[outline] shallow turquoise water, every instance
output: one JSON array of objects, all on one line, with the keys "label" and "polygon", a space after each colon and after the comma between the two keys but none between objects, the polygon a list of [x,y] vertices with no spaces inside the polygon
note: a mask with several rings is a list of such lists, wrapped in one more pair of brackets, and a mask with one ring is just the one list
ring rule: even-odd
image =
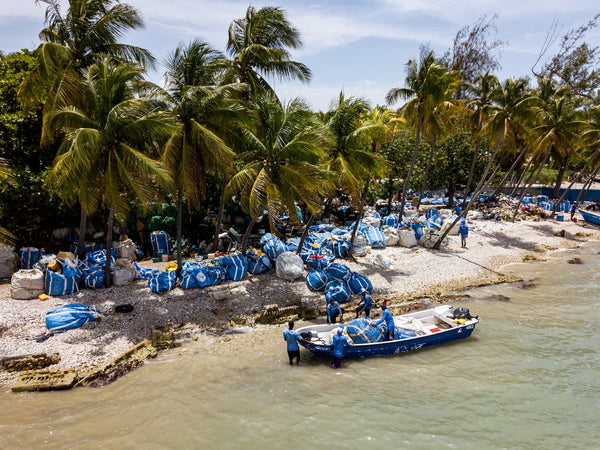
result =
[{"label": "shallow turquoise water", "polygon": [[[288,367],[281,328],[272,328],[234,337],[230,343],[215,343],[221,350],[214,353],[211,339],[188,344],[184,351],[167,353],[106,388],[30,394],[0,393],[0,448],[298,448],[302,449],[339,448],[598,448],[600,407],[599,354],[600,297],[599,290],[600,244],[594,243],[574,251],[556,252],[548,262],[510,266],[504,270],[531,280],[535,286],[525,289],[518,284],[486,287],[469,291],[470,298],[454,305],[467,307],[483,319],[470,339],[404,355],[343,362],[342,370],[332,371],[327,361],[311,358],[307,353],[301,366]],[[583,265],[567,265],[568,258],[581,257]],[[498,293],[511,299],[505,302],[489,299]]]}]

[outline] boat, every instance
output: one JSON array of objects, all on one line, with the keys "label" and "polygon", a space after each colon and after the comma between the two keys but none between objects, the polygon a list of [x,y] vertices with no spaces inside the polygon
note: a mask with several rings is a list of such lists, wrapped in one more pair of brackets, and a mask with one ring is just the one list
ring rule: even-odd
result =
[{"label": "boat", "polygon": [[[400,337],[394,340],[369,343],[354,343],[348,335],[344,333],[349,343],[344,349],[344,358],[357,358],[397,354],[417,350],[429,346],[437,345],[469,337],[479,321],[479,317],[471,316],[467,308],[457,308],[453,313],[451,305],[442,305],[430,309],[394,316],[394,321]],[[319,324],[296,329],[305,340],[298,342],[318,357],[333,357],[332,337],[343,324]]]},{"label": "boat", "polygon": [[581,209],[579,209],[579,211],[583,217],[585,221],[596,225],[600,225],[600,214],[585,210]]}]

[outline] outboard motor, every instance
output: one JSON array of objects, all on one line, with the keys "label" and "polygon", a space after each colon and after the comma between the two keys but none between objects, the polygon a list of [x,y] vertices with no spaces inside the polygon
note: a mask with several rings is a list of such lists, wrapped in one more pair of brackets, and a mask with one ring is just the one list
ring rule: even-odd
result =
[{"label": "outboard motor", "polygon": [[461,307],[457,307],[453,312],[453,318],[456,319],[464,319],[468,320],[472,318],[468,308]]},{"label": "outboard motor", "polygon": [[303,338],[309,341],[314,338],[314,339],[318,339],[318,333],[314,331],[307,331],[300,333],[302,337]]}]

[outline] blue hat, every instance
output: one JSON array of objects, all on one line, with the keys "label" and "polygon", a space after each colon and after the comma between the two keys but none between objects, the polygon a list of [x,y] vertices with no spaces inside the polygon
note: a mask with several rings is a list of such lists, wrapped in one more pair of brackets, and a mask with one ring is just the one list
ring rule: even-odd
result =
[{"label": "blue hat", "polygon": [[341,327],[339,329],[338,327],[337,334],[341,336],[343,332],[343,331]]}]

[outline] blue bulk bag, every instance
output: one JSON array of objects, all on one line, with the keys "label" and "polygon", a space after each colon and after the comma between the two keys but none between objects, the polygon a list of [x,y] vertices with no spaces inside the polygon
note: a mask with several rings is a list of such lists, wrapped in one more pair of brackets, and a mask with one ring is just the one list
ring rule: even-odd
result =
[{"label": "blue bulk bag", "polygon": [[397,214],[392,214],[390,215],[384,216],[382,220],[382,225],[386,225],[391,227],[395,227],[398,225],[399,221],[399,215]]},{"label": "blue bulk bag", "polygon": [[152,275],[148,278],[148,282],[147,284],[154,293],[165,292],[172,290],[175,286],[176,280],[176,271],[167,271]]},{"label": "blue bulk bag", "polygon": [[262,236],[259,243],[260,243],[261,246],[263,246],[269,241],[277,238],[276,236],[269,232]]},{"label": "blue bulk bag", "polygon": [[338,263],[331,263],[326,270],[329,275],[331,279],[338,280],[344,280],[348,279],[351,275],[352,271],[348,266]]},{"label": "blue bulk bag", "polygon": [[104,268],[99,266],[93,266],[88,269],[83,271],[83,276],[82,280],[86,287],[91,289],[95,289],[104,286],[105,276]]},{"label": "blue bulk bag", "polygon": [[314,245],[303,251],[300,255],[304,262],[312,269],[323,269],[327,268],[329,264],[333,262],[335,258],[332,251],[327,248],[323,247],[315,247]]},{"label": "blue bulk bag", "polygon": [[196,275],[199,271],[203,270],[203,266],[199,263],[185,261],[182,265],[179,280],[179,286],[183,289],[199,288],[198,281]]},{"label": "blue bulk bag", "polygon": [[367,245],[369,245],[373,248],[385,248],[385,237],[382,231],[374,227],[366,227],[360,231],[365,238]]},{"label": "blue bulk bag", "polygon": [[344,258],[348,256],[351,248],[352,248],[352,244],[348,240],[342,239],[331,239],[326,241],[326,245],[333,253],[336,258]]},{"label": "blue bulk bag", "polygon": [[134,261],[133,265],[136,271],[136,278],[139,279],[147,279],[161,272],[157,269],[148,268],[144,268],[135,262]]},{"label": "blue bulk bag", "polygon": [[300,243],[301,238],[297,237],[295,237],[287,240],[285,244],[290,252],[296,252]]},{"label": "blue bulk bag", "polygon": [[[94,265],[102,267],[106,266],[106,250],[98,250],[87,254],[86,261],[89,266]],[[116,251],[111,247],[111,267],[114,263],[116,258]]]},{"label": "blue bulk bag", "polygon": [[324,291],[326,286],[331,280],[328,273],[323,270],[311,270],[306,277],[306,281],[308,288],[312,291]]},{"label": "blue bulk bag", "polygon": [[333,299],[339,303],[345,303],[350,301],[351,297],[351,293],[350,289],[346,283],[342,281],[338,280],[334,280],[326,284],[325,291],[328,292],[331,288],[331,292]]},{"label": "blue bulk bag", "polygon": [[[205,265],[206,273],[207,278],[204,285],[217,285],[221,283],[225,278],[225,270],[219,265],[210,265]],[[198,280],[200,285],[200,280]],[[204,286],[199,286],[202,287]]]},{"label": "blue bulk bag", "polygon": [[153,256],[158,256],[161,254],[170,254],[170,250],[169,237],[167,233],[163,231],[155,231],[150,234],[150,241],[152,248]]},{"label": "blue bulk bag", "polygon": [[351,291],[355,294],[360,294],[364,288],[370,293],[374,290],[371,282],[366,276],[353,272],[348,279],[347,283]]},{"label": "blue bulk bag", "polygon": [[221,266],[225,269],[225,279],[233,281],[240,281],[245,278],[248,270],[248,263],[245,257],[240,253],[236,253],[238,254],[225,256],[219,258]]},{"label": "blue bulk bag", "polygon": [[42,254],[37,248],[29,247],[22,247],[19,251],[19,255],[21,262],[21,268],[27,270],[32,269],[37,262],[42,258]]},{"label": "blue bulk bag", "polygon": [[268,256],[272,261],[276,261],[277,257],[281,254],[289,250],[286,245],[278,238],[272,238],[263,246],[263,250]]},{"label": "blue bulk bag", "polygon": [[59,332],[80,327],[88,322],[95,321],[100,315],[97,310],[81,303],[72,303],[54,309],[46,313],[45,320],[47,329],[52,332]]},{"label": "blue bulk bag", "polygon": [[360,344],[380,342],[384,341],[384,336],[382,332],[379,328],[370,326],[371,320],[367,318],[359,318],[352,320],[346,324],[346,331],[355,344]]},{"label": "blue bulk bag", "polygon": [[[94,246],[88,243],[86,243],[84,247],[84,256],[86,256],[90,253],[94,251]],[[70,251],[72,254],[77,256],[78,252],[78,248],[77,250],[78,244],[76,240],[75,242],[73,242],[70,248]]]},{"label": "blue bulk bag", "polygon": [[45,281],[45,291],[47,295],[54,296],[70,295],[71,294],[79,291],[80,272],[73,268],[70,268],[63,264],[63,274],[60,274],[51,270],[46,270]]},{"label": "blue bulk bag", "polygon": [[259,274],[271,269],[273,266],[272,262],[266,254],[259,255],[253,252],[248,252],[246,256],[247,261],[248,265],[248,271],[253,274]]}]

